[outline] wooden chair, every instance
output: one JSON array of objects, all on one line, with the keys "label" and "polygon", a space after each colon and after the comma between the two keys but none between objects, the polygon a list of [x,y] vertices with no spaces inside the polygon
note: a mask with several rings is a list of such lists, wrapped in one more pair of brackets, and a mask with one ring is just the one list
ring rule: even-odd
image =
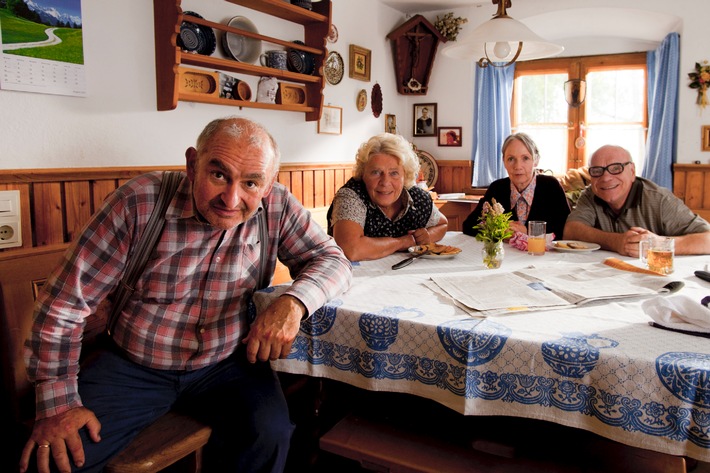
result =
[{"label": "wooden chair", "polygon": [[[29,436],[34,415],[34,391],[26,376],[23,358],[23,344],[30,331],[32,310],[36,293],[48,274],[59,261],[68,245],[62,244],[0,254],[0,306],[2,322],[0,326],[0,353],[2,361],[2,418],[2,430],[6,430],[4,438],[10,438],[14,441],[10,467],[16,468],[22,448]],[[104,470],[108,473],[156,473],[168,468],[171,473],[199,473],[201,469],[201,451],[211,435],[211,428],[189,417],[170,411],[141,432],[128,447],[110,461]]]}]

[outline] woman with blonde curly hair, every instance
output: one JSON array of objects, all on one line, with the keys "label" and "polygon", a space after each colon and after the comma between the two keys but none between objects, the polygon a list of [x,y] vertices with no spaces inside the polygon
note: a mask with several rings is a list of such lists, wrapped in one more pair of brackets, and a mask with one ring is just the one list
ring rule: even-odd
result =
[{"label": "woman with blonde curly hair", "polygon": [[448,229],[448,221],[435,205],[428,191],[417,186],[416,181],[419,171],[419,160],[410,143],[399,135],[384,133],[374,136],[360,146],[358,150],[352,178],[338,190],[328,211],[328,231],[351,261],[378,259],[413,246],[432,243],[441,240]]}]

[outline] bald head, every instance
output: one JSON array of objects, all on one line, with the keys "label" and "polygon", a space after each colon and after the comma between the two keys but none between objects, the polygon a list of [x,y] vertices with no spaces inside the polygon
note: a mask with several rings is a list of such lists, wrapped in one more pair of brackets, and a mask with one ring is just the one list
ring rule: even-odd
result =
[{"label": "bald head", "polygon": [[634,166],[630,153],[620,146],[606,145],[595,151],[590,160],[589,172],[591,177],[591,188],[595,195],[607,203],[615,212],[619,212],[624,206],[636,177]]},{"label": "bald head", "polygon": [[611,157],[611,162],[633,162],[631,155],[625,148],[615,145],[604,145],[595,151],[592,155],[590,161],[589,166],[604,166],[598,162],[609,160],[605,158]]}]

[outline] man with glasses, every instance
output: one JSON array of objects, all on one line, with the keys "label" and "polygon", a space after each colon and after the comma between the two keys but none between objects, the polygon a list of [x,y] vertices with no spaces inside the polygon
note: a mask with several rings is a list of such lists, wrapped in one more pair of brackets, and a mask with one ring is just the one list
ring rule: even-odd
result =
[{"label": "man with glasses", "polygon": [[624,256],[639,257],[639,241],[646,238],[651,234],[675,237],[675,254],[710,254],[710,224],[695,214],[669,190],[636,175],[635,166],[629,152],[620,146],[605,145],[598,149],[591,157],[589,169],[591,184],[582,194],[567,220],[564,230],[565,238],[597,243],[604,249],[614,251]]}]

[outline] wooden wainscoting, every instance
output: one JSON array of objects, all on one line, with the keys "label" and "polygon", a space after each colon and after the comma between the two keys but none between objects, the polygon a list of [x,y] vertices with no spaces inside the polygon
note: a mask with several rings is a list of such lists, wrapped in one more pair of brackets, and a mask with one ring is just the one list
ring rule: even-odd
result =
[{"label": "wooden wainscoting", "polygon": [[461,193],[472,194],[472,162],[469,160],[443,160],[437,162],[439,173],[434,189],[438,194],[453,193]]},{"label": "wooden wainscoting", "polygon": [[691,210],[710,222],[710,165],[684,164],[674,164],[673,168],[674,172],[673,189],[674,194],[685,202],[685,203]]},{"label": "wooden wainscoting", "polygon": [[[1,249],[0,252],[10,252],[18,250],[70,242],[76,237],[90,217],[111,192],[128,180],[142,173],[158,170],[183,170],[184,166],[175,166],[45,169],[11,170],[0,170],[0,190],[19,190],[21,219],[22,247]],[[279,172],[278,181],[286,186],[305,207],[320,212],[329,205],[338,189],[352,176],[352,163],[323,164],[319,163],[282,164]],[[471,192],[471,177],[472,167],[470,161],[439,161],[439,176],[434,188],[438,193]]]},{"label": "wooden wainscoting", "polygon": [[[96,211],[107,196],[126,181],[143,173],[158,170],[184,170],[182,166],[171,166],[103,168],[0,170],[0,190],[20,190],[20,202],[22,247],[1,249],[1,253],[71,242],[79,233],[92,214]],[[284,184],[305,207],[314,210],[322,221],[323,207],[329,205],[336,191],[352,174],[352,163],[330,164],[288,164],[281,166],[278,181]]]}]

